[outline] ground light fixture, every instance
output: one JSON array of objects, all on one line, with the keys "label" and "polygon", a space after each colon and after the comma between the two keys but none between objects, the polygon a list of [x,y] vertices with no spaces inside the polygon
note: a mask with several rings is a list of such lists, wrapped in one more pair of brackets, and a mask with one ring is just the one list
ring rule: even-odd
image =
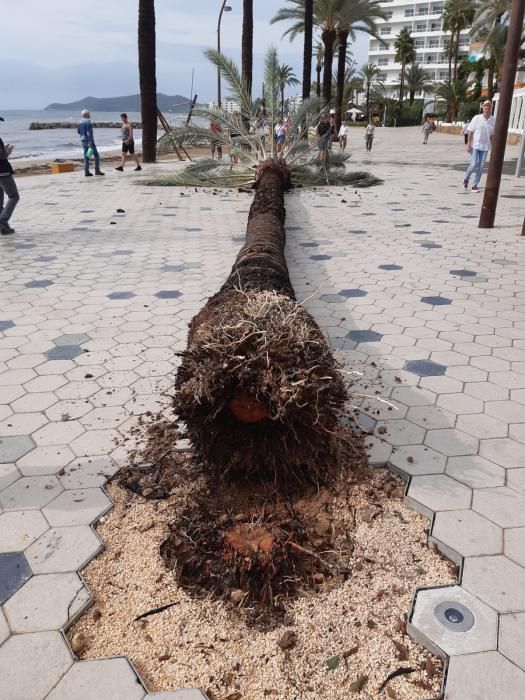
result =
[{"label": "ground light fixture", "polygon": [[473,626],[475,621],[473,613],[464,605],[456,601],[443,601],[436,606],[434,610],[434,616],[442,625],[452,632],[463,633],[469,631]]}]

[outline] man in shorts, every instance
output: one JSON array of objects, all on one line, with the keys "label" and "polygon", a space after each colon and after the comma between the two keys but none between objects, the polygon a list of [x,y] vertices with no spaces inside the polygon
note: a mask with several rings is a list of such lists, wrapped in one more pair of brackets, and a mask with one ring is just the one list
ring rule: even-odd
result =
[{"label": "man in shorts", "polygon": [[[211,139],[211,153],[212,159],[215,159],[215,154],[217,151],[217,158],[222,160],[222,143],[216,139]],[[210,122],[210,129],[214,134],[218,135],[222,134],[222,128],[219,122],[215,120]]]},{"label": "man in shorts", "polygon": [[141,171],[142,169],[138,157],[135,153],[133,134],[133,124],[129,121],[126,113],[122,113],[120,116],[122,124],[121,130],[122,138],[122,157],[120,166],[114,168],[118,171],[123,172],[125,163],[129,154],[132,157],[136,164],[135,171]]}]

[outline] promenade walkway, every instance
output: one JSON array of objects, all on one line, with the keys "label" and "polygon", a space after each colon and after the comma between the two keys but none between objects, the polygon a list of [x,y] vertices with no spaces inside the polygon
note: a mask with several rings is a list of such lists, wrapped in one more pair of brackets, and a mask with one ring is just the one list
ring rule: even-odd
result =
[{"label": "promenade walkway", "polygon": [[[525,211],[524,185],[506,167],[494,230],[477,229],[482,196],[462,189],[465,155],[461,137],[434,133],[425,147],[418,129],[378,129],[372,153],[366,153],[360,130],[354,129],[348,140],[354,166],[384,178],[384,185],[366,190],[323,188],[296,191],[287,196],[287,257],[295,290],[323,328],[346,367],[364,372],[358,388],[390,398],[397,410],[361,399],[361,422],[375,432],[367,441],[371,462],[388,465],[407,481],[406,503],[431,519],[430,541],[460,566],[460,585],[416,592],[408,631],[449,662],[445,690],[447,700],[520,700],[525,697],[525,239],[519,236]],[[0,238],[0,693],[11,700],[132,699],[193,700],[206,697],[196,689],[149,695],[126,658],[76,662],[60,632],[90,601],[78,572],[103,546],[90,526],[112,507],[103,484],[126,460],[129,432],[142,412],[167,409],[177,363],[175,352],[184,347],[188,321],[224,280],[243,239],[251,195],[235,192],[135,186],[140,179],[129,167],[122,175],[108,168],[107,177],[85,179],[81,173],[20,178],[21,201],[12,222],[17,234]],[[164,163],[144,168],[144,174],[169,172],[184,165]],[[508,149],[508,158],[517,156],[516,147]]]}]

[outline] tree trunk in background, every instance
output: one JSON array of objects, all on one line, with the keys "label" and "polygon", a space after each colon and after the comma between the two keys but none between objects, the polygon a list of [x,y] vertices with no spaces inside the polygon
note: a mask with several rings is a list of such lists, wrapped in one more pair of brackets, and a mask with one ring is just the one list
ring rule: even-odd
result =
[{"label": "tree trunk in background", "polygon": [[138,33],[138,51],[139,77],[141,98],[142,134],[142,140],[143,162],[156,162],[157,120],[156,83],[156,47],[155,24],[155,9],[154,0],[139,0]]},{"label": "tree trunk in background", "polygon": [[242,37],[242,76],[247,85],[248,91],[251,97],[252,86],[253,52],[253,0],[243,0],[243,14]]},{"label": "tree trunk in background", "polygon": [[316,66],[317,81],[316,90],[316,96],[319,97],[321,96],[321,77],[322,65],[318,64]]},{"label": "tree trunk in background", "polygon": [[399,100],[399,104],[402,105],[404,94],[404,89],[405,67],[405,63],[402,63],[400,77],[400,83]]},{"label": "tree trunk in background", "polygon": [[336,104],[336,115],[335,113],[337,133],[339,131],[343,117],[343,99],[346,63],[346,58],[349,30],[343,29],[338,31],[338,37],[339,41],[338,54],[337,81]]},{"label": "tree trunk in background", "polygon": [[325,105],[328,107],[331,101],[332,83],[332,72],[333,54],[334,42],[337,34],[335,30],[322,32],[322,40],[324,47],[324,56],[323,79],[322,95]]},{"label": "tree trunk in background", "polygon": [[488,69],[487,87],[488,95],[488,99],[492,100],[493,96],[494,75],[495,67],[495,59],[493,55],[491,55],[489,60]]},{"label": "tree trunk in background", "polygon": [[302,96],[303,100],[310,98],[311,82],[312,48],[313,32],[313,8],[314,0],[305,0],[304,40],[303,65]]}]

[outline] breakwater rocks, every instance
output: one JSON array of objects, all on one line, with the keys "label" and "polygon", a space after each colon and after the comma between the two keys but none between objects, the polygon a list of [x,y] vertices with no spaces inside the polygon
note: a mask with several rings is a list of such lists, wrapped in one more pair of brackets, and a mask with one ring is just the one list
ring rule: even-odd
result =
[{"label": "breakwater rocks", "polygon": [[[77,129],[77,123],[72,121],[67,121],[65,122],[31,122],[28,130],[62,129]],[[121,122],[93,122],[93,128],[121,128]],[[142,129],[142,123],[138,122],[132,122],[134,128],[138,129]]]}]

